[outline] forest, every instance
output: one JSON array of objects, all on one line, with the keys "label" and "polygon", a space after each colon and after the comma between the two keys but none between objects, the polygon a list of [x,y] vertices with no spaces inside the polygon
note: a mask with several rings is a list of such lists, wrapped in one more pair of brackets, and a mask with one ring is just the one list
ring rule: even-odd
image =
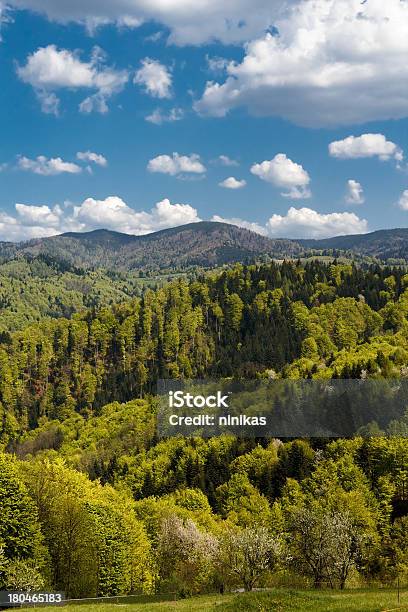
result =
[{"label": "forest", "polygon": [[278,585],[340,588],[408,582],[408,413],[386,434],[374,421],[368,431],[349,439],[248,439],[227,435],[206,439],[199,437],[160,438],[156,429],[158,378],[372,379],[406,378],[408,374],[408,274],[404,268],[313,260],[242,264],[185,276],[123,299],[79,305],[57,317],[39,316],[35,323],[2,328],[0,336],[0,588],[61,590],[69,597],[88,597],[134,593],[176,592],[181,595]]}]

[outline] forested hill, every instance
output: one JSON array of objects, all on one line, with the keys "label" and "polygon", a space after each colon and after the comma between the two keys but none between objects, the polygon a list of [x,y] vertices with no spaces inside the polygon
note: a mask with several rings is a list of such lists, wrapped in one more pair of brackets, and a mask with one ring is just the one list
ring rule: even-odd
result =
[{"label": "forested hill", "polygon": [[142,293],[145,287],[151,283],[155,285],[165,282],[166,278],[140,278],[137,272],[128,272],[97,270],[88,270],[54,260],[42,254],[36,257],[19,258],[0,264],[0,332],[11,332],[47,317],[57,318],[62,317],[69,317],[74,313],[92,307],[96,308],[120,302]]},{"label": "forested hill", "polygon": [[[408,276],[403,269],[375,265],[367,269],[353,265],[314,261],[235,266],[189,281],[184,277],[111,308],[92,308],[69,319],[48,319],[0,338],[0,589],[62,591],[73,598],[118,595],[140,591],[185,594],[238,588],[273,587],[280,578],[304,585],[339,587],[407,582],[408,476],[408,415],[390,422],[382,407],[360,437],[347,440],[291,440],[248,439],[225,435],[209,439],[176,437],[157,440],[155,380],[159,377],[245,376],[282,379],[317,378],[392,378],[408,376]],[[237,576],[235,559],[246,560]]]},{"label": "forested hill", "polygon": [[288,240],[272,240],[248,230],[224,223],[201,222],[160,231],[142,236],[136,236],[105,230],[100,230],[84,233],[69,233],[59,236],[34,240],[13,246],[8,243],[0,244],[0,258],[7,259],[28,255],[32,257],[45,254],[55,259],[83,267],[130,270],[150,270],[177,269],[193,266],[211,267],[233,262],[241,262],[257,259],[265,255],[278,258],[299,255],[303,249],[299,245]]},{"label": "forested hill", "polygon": [[391,259],[401,259],[408,260],[408,228],[398,228],[400,229],[381,230],[366,234],[344,236],[340,236],[321,240],[300,240],[297,242],[306,249],[321,250],[338,250],[350,252],[355,254],[375,257],[383,261]]},{"label": "forested hill", "polygon": [[264,258],[287,259],[321,254],[339,256],[345,254],[362,261],[379,260],[392,263],[398,260],[408,261],[408,229],[383,230],[367,234],[336,237],[322,240],[272,239],[233,225],[215,222],[200,222],[164,230],[141,236],[130,235],[102,229],[83,233],[68,233],[53,237],[37,239],[16,244],[6,242],[0,243],[0,262],[21,258],[33,258],[44,255],[58,262],[85,268],[100,268],[125,271],[134,270],[153,272],[184,269],[193,266],[214,267],[235,262],[259,261]]},{"label": "forested hill", "polygon": [[188,282],[184,277],[154,291],[148,289],[141,297],[109,308],[91,309],[68,319],[47,320],[12,334],[2,333],[0,348],[0,416],[6,441],[23,429],[36,426],[42,417],[63,419],[76,412],[87,414],[112,401],[127,401],[156,391],[156,379],[161,378],[204,378],[208,376],[256,376],[272,369],[279,375],[294,377],[359,377],[364,370],[370,373],[395,371],[398,375],[408,364],[407,341],[408,277],[403,270],[374,267],[366,271],[350,265],[328,265],[314,261],[304,265],[289,263],[244,266],[240,264],[221,273],[208,273],[198,280]]}]

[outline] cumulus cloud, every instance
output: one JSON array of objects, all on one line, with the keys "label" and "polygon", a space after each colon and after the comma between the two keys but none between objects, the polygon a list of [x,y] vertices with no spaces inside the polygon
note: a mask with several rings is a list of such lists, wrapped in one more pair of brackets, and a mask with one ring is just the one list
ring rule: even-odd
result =
[{"label": "cumulus cloud", "polygon": [[219,186],[229,189],[233,190],[242,188],[246,186],[246,182],[244,179],[240,180],[236,179],[235,177],[231,176],[219,183]]},{"label": "cumulus cloud", "polygon": [[94,68],[92,63],[82,62],[78,56],[69,50],[63,49],[59,50],[54,44],[49,46],[40,48],[35,52],[28,56],[26,64],[17,68],[17,72],[19,76],[24,82],[28,83],[37,88],[50,88],[70,87],[74,88],[83,87],[92,87],[94,83],[95,73]]},{"label": "cumulus cloud", "polygon": [[156,125],[161,125],[164,123],[173,122],[181,120],[184,116],[184,111],[180,108],[175,107],[171,109],[168,113],[165,112],[160,109],[156,109],[150,114],[145,117],[145,120]]},{"label": "cumulus cloud", "polygon": [[138,84],[144,87],[146,93],[153,97],[162,99],[172,97],[172,77],[169,69],[158,61],[147,57],[141,61],[141,67],[136,73],[134,79],[134,83]]},{"label": "cumulus cloud", "polygon": [[364,219],[360,219],[356,214],[347,212],[341,213],[336,212],[332,213],[322,214],[312,209],[304,207],[299,209],[291,207],[285,216],[274,214],[267,223],[267,227],[268,235],[275,237],[298,238],[323,238],[341,235],[364,233],[368,231],[368,222]]},{"label": "cumulus cloud", "polygon": [[170,42],[180,45],[191,44],[198,45],[216,40],[229,44],[244,42],[264,32],[268,27],[273,25],[275,17],[287,3],[282,0],[240,0],[220,2],[219,0],[201,0],[195,3],[184,0],[101,0],[84,0],[80,2],[71,0],[8,0],[13,7],[28,9],[47,15],[50,19],[65,23],[73,21],[85,24],[91,31],[106,24],[115,23],[119,26],[137,27],[145,21],[152,20],[165,26],[170,30]]},{"label": "cumulus cloud", "polygon": [[398,119],[408,116],[408,64],[406,60],[408,49],[408,3],[400,0],[367,0],[300,0],[275,22],[276,29],[250,42],[246,47],[245,57],[240,63],[228,62],[227,77],[223,82],[211,81],[207,83],[203,96],[194,106],[200,114],[223,117],[233,108],[244,106],[257,116],[279,116],[301,125],[315,127],[354,124],[378,120]]},{"label": "cumulus cloud", "polygon": [[239,162],[235,160],[226,155],[220,154],[214,161],[213,159],[213,163],[218,163],[223,166],[230,167],[234,167],[239,166]]},{"label": "cumulus cloud", "polygon": [[408,190],[405,190],[399,199],[398,204],[400,208],[404,211],[408,211]]},{"label": "cumulus cloud", "polygon": [[94,110],[103,114],[108,111],[107,101],[112,95],[121,91],[128,80],[129,76],[127,70],[117,70],[105,65],[105,55],[98,47],[94,48],[90,61],[86,62],[81,60],[78,53],[65,49],[58,49],[55,44],[40,48],[28,56],[25,66],[17,66],[17,74],[22,81],[32,86],[41,104],[43,112],[57,114],[60,103],[55,91],[65,88],[75,90],[86,89],[96,91],[81,102],[80,107],[81,112],[90,112]]},{"label": "cumulus cloud", "polygon": [[359,205],[365,203],[364,192],[362,185],[356,180],[350,179],[347,183],[347,187],[345,199],[346,203],[353,205]]},{"label": "cumulus cloud", "polygon": [[105,167],[108,165],[107,159],[102,155],[94,152],[88,151],[84,151],[86,152],[78,152],[77,155],[77,159],[81,161],[93,163],[100,166]]},{"label": "cumulus cloud", "polygon": [[266,227],[259,224],[255,222],[246,221],[240,218],[234,217],[236,218],[225,218],[221,216],[217,215],[213,215],[210,221],[225,223],[238,226],[252,231],[259,234],[266,236],[267,235],[267,231]]},{"label": "cumulus cloud", "polygon": [[216,221],[233,224],[272,238],[325,238],[340,235],[346,235],[360,233],[364,233],[368,231],[368,224],[365,219],[361,219],[353,213],[331,213],[323,214],[309,208],[305,207],[298,209],[291,207],[285,215],[274,214],[264,226],[260,224],[243,220],[239,218],[226,218],[216,215],[213,216],[212,221]]},{"label": "cumulus cloud", "polygon": [[60,157],[54,158],[48,158],[42,155],[41,155],[34,159],[31,159],[24,156],[19,156],[17,164],[18,168],[25,171],[29,171],[42,176],[52,176],[64,173],[75,174],[82,172],[82,168],[75,163],[63,161]]},{"label": "cumulus cloud", "polygon": [[[61,227],[63,223],[64,212],[62,208],[58,205],[51,207],[44,205],[37,206],[18,203],[15,206],[15,215],[9,214],[4,212],[0,212],[0,239],[11,241],[15,241],[26,240],[39,237],[46,237],[61,233]],[[70,229],[78,229],[75,224],[71,226],[67,223],[62,231]]]},{"label": "cumulus cloud", "polygon": [[391,141],[388,141],[383,134],[366,133],[358,137],[352,135],[342,140],[336,141],[329,144],[329,154],[333,157],[341,159],[351,159],[377,157],[382,161],[387,161],[394,158],[398,163],[403,161],[403,151],[398,145]]},{"label": "cumulus cloud", "polygon": [[145,234],[163,229],[200,221],[197,210],[186,204],[173,204],[167,199],[160,201],[149,211],[136,211],[130,207],[120,198],[116,196],[110,196],[103,200],[88,198],[77,206],[71,205],[50,207],[46,205],[39,206],[22,204],[16,204],[15,208],[16,214],[0,213],[0,239],[16,241],[39,237],[43,237],[55,235],[68,231],[87,231],[103,227],[109,229],[137,235]]},{"label": "cumulus cloud", "polygon": [[157,203],[151,211],[147,212],[143,211],[139,212],[130,207],[120,198],[115,195],[102,200],[91,198],[86,199],[79,207],[74,207],[73,219],[81,224],[85,229],[94,229],[100,227],[104,227],[131,234],[144,234],[166,228],[200,221],[196,209],[186,204],[171,204],[169,200],[165,199]]},{"label": "cumulus cloud", "polygon": [[54,229],[38,225],[33,225],[27,226],[23,224],[19,218],[0,212],[0,239],[6,241],[16,242],[24,240],[28,240],[34,238],[38,238],[51,236],[56,234]]},{"label": "cumulus cloud", "polygon": [[257,176],[261,179],[286,190],[280,195],[293,199],[303,199],[311,197],[311,193],[309,188],[310,180],[309,174],[301,165],[294,162],[283,153],[279,153],[271,160],[266,160],[260,163],[254,164],[251,168],[251,173]]},{"label": "cumulus cloud", "polygon": [[201,161],[200,156],[196,154],[186,155],[179,155],[176,151],[171,155],[160,155],[152,159],[148,163],[147,168],[150,172],[167,174],[173,176],[188,174],[202,174],[206,172],[206,168]]},{"label": "cumulus cloud", "polygon": [[33,206],[16,203],[15,208],[20,222],[25,226],[41,226],[44,228],[55,228],[59,225],[62,213],[61,207],[57,205],[52,209],[46,205],[38,206]]}]

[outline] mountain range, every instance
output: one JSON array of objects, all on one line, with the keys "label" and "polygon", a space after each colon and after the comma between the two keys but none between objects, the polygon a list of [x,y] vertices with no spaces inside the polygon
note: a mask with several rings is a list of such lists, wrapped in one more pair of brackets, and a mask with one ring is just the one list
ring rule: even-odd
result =
[{"label": "mountain range", "polygon": [[214,222],[200,222],[160,231],[146,235],[138,236],[102,229],[81,233],[70,233],[18,243],[0,242],[0,261],[4,262],[20,258],[34,259],[40,255],[83,268],[103,268],[115,270],[168,270],[194,266],[211,267],[236,262],[252,261],[266,256],[277,259],[292,258],[321,254],[337,256],[350,255],[356,258],[373,258],[385,262],[391,260],[408,260],[408,228],[375,231],[368,234],[341,236],[321,240],[305,239],[272,239],[230,224]]},{"label": "mountain range", "polygon": [[340,250],[345,252],[374,257],[382,261],[386,261],[392,259],[401,259],[408,260],[408,228],[399,228],[395,229],[380,230],[365,234],[340,236],[319,240],[305,239],[296,241],[306,249],[319,250]]}]

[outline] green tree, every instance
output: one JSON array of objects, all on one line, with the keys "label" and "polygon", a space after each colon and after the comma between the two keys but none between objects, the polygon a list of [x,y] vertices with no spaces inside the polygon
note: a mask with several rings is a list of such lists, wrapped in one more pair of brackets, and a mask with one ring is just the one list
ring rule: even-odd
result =
[{"label": "green tree", "polygon": [[38,522],[37,510],[21,477],[19,476],[15,461],[4,453],[0,453],[0,539],[7,559],[27,559],[34,555],[41,542],[41,535]]},{"label": "green tree", "polygon": [[4,577],[4,585],[7,590],[26,591],[30,591],[32,592],[39,591],[44,588],[45,584],[44,578],[40,572],[38,566],[32,561],[28,560],[15,559],[7,564],[7,565]]}]

